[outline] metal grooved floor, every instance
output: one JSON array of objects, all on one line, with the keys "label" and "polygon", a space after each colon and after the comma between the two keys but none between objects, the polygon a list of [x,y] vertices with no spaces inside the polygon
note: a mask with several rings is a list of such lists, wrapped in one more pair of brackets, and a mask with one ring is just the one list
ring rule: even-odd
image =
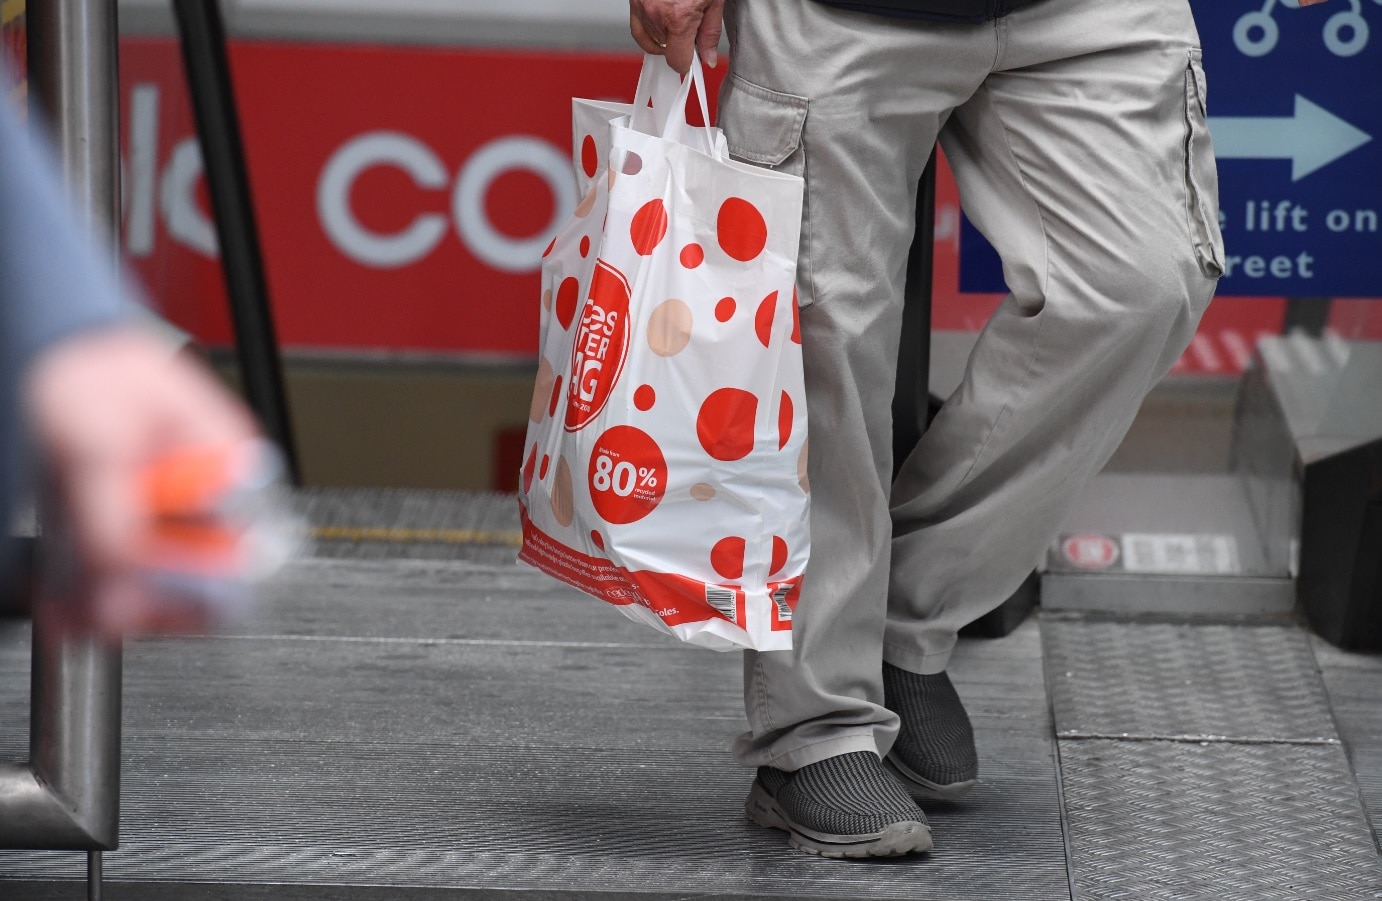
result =
[{"label": "metal grooved floor", "polygon": [[[1382,802],[1382,657],[1341,653],[1283,625],[1163,625],[1046,615],[1000,640],[963,640],[950,670],[975,722],[983,782],[967,802],[928,808],[938,846],[930,855],[898,861],[833,862],[789,850],[782,834],[750,825],[741,812],[750,777],[726,751],[742,727],[738,657],[683,647],[532,571],[495,558],[502,549],[428,540],[420,530],[503,534],[512,510],[487,498],[492,511],[472,517],[437,514],[421,526],[401,504],[396,537],[371,531],[358,546],[336,543],[290,570],[256,618],[234,634],[209,639],[135,643],[126,652],[122,849],[106,855],[107,898],[147,901],[466,899],[652,898],[1058,899],[1374,899],[1382,897],[1375,833]],[[82,855],[0,851],[0,900],[36,901],[81,897]],[[23,759],[27,732],[27,630],[0,625],[0,759]],[[350,505],[317,501],[308,507],[335,515]]]},{"label": "metal grooved floor", "polygon": [[1382,872],[1354,776],[1337,731],[1308,637],[1296,627],[1276,625],[1198,625],[1114,622],[1046,615],[1041,624],[1057,736],[1075,890],[1079,899],[1179,899],[1205,897],[1259,901],[1274,899],[1369,899],[1382,897]]}]

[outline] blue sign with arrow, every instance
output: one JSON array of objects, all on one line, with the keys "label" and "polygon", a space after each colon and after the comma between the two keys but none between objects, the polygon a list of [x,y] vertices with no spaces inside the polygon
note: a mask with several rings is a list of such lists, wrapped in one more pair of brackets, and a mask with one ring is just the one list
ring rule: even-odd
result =
[{"label": "blue sign with arrow", "polygon": [[[1210,129],[1219,165],[1221,218],[1228,266],[1217,291],[1222,295],[1320,297],[1382,297],[1382,0],[1334,0],[1301,8],[1296,0],[1191,0],[1204,50]],[[960,287],[967,292],[1005,292],[997,255],[967,220],[962,225]]]}]

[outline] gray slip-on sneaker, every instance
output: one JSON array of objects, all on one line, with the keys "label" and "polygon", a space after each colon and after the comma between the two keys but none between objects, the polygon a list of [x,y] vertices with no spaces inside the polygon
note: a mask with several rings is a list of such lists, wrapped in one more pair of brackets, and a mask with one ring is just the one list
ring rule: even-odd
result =
[{"label": "gray slip-on sneaker", "polygon": [[899,783],[884,769],[876,753],[854,752],[811,764],[793,773],[760,766],[745,806],[748,817],[759,825],[787,831],[789,844],[804,851],[830,858],[855,858],[897,856],[928,851],[933,847],[931,832],[924,814]]},{"label": "gray slip-on sneaker", "polygon": [[944,672],[925,675],[915,674],[884,663],[883,674],[886,707],[899,715],[901,726],[898,736],[884,763],[914,798],[955,801],[967,794],[977,782],[978,763],[972,725],[960,699],[949,678]]}]

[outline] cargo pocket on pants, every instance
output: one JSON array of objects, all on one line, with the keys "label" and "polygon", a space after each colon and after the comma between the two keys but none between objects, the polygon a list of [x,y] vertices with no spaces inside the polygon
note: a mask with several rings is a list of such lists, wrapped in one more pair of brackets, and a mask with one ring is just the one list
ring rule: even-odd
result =
[{"label": "cargo pocket on pants", "polygon": [[[803,135],[809,102],[807,98],[762,87],[732,72],[726,78],[720,101],[719,123],[724,133],[730,155],[735,160],[804,178],[807,182],[803,200],[803,217],[797,265],[799,285],[810,285],[810,227],[811,191]],[[810,306],[814,291],[802,291],[799,300],[801,307]]]},{"label": "cargo pocket on pants", "polygon": [[1218,279],[1224,272],[1224,247],[1219,221],[1218,184],[1216,164],[1207,123],[1205,78],[1202,66],[1202,50],[1195,48],[1190,50],[1185,77],[1185,182],[1188,225],[1198,264],[1205,276]]}]

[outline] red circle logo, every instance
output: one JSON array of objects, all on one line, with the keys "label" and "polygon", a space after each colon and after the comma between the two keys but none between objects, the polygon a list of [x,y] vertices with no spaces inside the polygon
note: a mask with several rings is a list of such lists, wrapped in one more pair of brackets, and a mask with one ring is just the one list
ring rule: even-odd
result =
[{"label": "red circle logo", "polygon": [[601,259],[596,265],[587,300],[582,312],[572,352],[565,429],[576,432],[591,422],[601,411],[621,373],[628,349],[630,290],[624,276]]},{"label": "red circle logo", "polygon": [[1098,534],[1081,534],[1067,537],[1062,542],[1062,553],[1069,563],[1082,569],[1101,570],[1111,567],[1119,558],[1119,549],[1117,543],[1107,536]]},{"label": "red circle logo", "polygon": [[664,496],[667,474],[667,465],[660,447],[646,432],[631,426],[615,426],[604,432],[597,441],[591,453],[588,475],[588,484],[593,504],[598,514],[606,521],[613,524],[628,524],[642,519],[656,508]]}]

